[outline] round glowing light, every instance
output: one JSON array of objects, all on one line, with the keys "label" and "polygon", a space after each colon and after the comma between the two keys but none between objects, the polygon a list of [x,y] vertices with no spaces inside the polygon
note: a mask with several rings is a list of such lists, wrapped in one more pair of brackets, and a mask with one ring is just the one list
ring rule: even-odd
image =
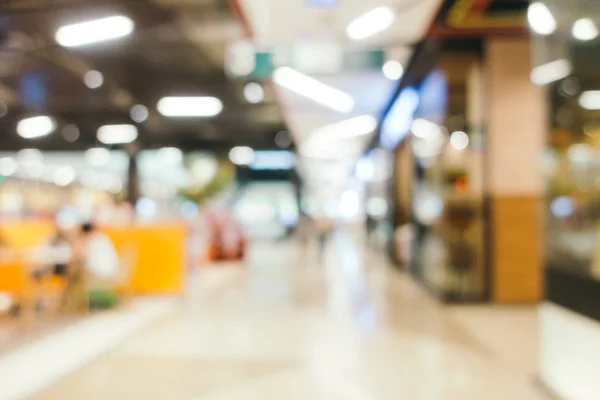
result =
[{"label": "round glowing light", "polygon": [[571,216],[575,211],[576,207],[575,202],[572,198],[568,197],[557,197],[551,202],[550,207],[552,213],[554,217],[561,218],[565,218]]},{"label": "round glowing light", "polygon": [[76,172],[72,167],[68,166],[62,166],[55,171],[53,175],[53,181],[56,185],[64,187],[70,184],[75,180],[76,176]]},{"label": "round glowing light", "polygon": [[86,86],[91,89],[96,89],[102,86],[104,82],[104,78],[102,73],[98,71],[94,70],[90,70],[85,73],[83,79]]},{"label": "round glowing light", "polygon": [[293,141],[288,131],[281,131],[276,134],[275,139],[275,143],[277,147],[282,149],[286,149],[292,146],[293,142]]},{"label": "round glowing light", "polygon": [[404,72],[404,68],[399,62],[394,60],[390,60],[384,64],[382,69],[385,76],[390,80],[399,80],[403,76]]},{"label": "round glowing light", "polygon": [[450,139],[450,143],[453,148],[457,150],[463,150],[467,148],[469,144],[469,139],[468,135],[464,132],[460,131],[457,131],[452,133]]},{"label": "round glowing light", "polygon": [[387,213],[388,209],[388,205],[387,201],[383,198],[378,197],[374,197],[367,200],[366,210],[368,215],[374,217],[382,217]]},{"label": "round glowing light", "polygon": [[77,141],[77,140],[80,136],[80,132],[77,126],[72,124],[71,124],[64,126],[61,132],[62,136],[66,141],[71,143]]},{"label": "round glowing light", "polygon": [[533,31],[541,35],[549,35],[555,32],[557,28],[557,22],[550,10],[544,3],[538,1],[531,4],[528,9],[527,16],[529,24]]},{"label": "round glowing light", "polygon": [[263,87],[260,84],[253,82],[247,84],[244,88],[244,96],[246,100],[250,103],[254,104],[259,103],[263,101],[265,95]]},{"label": "round glowing light", "polygon": [[0,175],[5,176],[10,176],[17,172],[18,167],[16,162],[13,158],[9,157],[2,157],[4,158],[0,158]]},{"label": "round glowing light", "polygon": [[87,163],[92,166],[99,167],[104,166],[108,164],[110,160],[110,153],[107,149],[103,148],[91,148],[84,153],[84,158]]},{"label": "round glowing light", "polygon": [[181,150],[177,148],[173,147],[165,147],[158,150],[158,156],[162,163],[166,165],[177,165],[181,163],[183,159],[183,154]]},{"label": "round glowing light", "polygon": [[249,147],[243,146],[239,146],[231,149],[229,153],[229,158],[232,163],[238,165],[247,165],[251,164],[254,159],[255,154],[253,149]]},{"label": "round glowing light", "polygon": [[583,18],[576,21],[573,26],[572,31],[573,37],[581,41],[588,41],[596,39],[599,35],[599,31],[597,26],[592,19],[588,18]]},{"label": "round glowing light", "polygon": [[130,116],[132,120],[138,123],[141,123],[147,120],[149,116],[149,111],[147,107],[143,105],[139,104],[137,104],[132,107],[130,111]]}]

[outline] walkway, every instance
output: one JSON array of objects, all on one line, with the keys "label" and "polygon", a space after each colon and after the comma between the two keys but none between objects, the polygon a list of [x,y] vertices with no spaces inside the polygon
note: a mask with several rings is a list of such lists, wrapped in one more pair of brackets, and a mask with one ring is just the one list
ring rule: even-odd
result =
[{"label": "walkway", "polygon": [[[301,256],[291,244],[260,244],[251,249],[246,267],[234,264],[202,269],[192,281],[186,299],[96,359],[55,382],[32,398],[38,400],[99,399],[128,400],[134,399],[221,400],[501,400],[546,400],[535,385],[529,369],[515,364],[533,365],[517,327],[503,332],[519,342],[514,349],[527,353],[498,354],[512,350],[503,343],[486,343],[486,337],[499,338],[499,334],[477,334],[475,321],[490,323],[481,330],[511,325],[511,311],[482,312],[480,308],[447,308],[436,303],[406,276],[389,268],[380,256],[362,254],[346,237],[338,237],[332,246],[323,266],[315,265],[313,255]],[[515,315],[529,321],[526,310]],[[497,312],[503,317],[489,320]]]}]

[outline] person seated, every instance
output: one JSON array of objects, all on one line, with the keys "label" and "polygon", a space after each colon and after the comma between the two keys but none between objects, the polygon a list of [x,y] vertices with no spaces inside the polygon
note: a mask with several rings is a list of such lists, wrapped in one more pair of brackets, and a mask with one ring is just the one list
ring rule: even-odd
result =
[{"label": "person seated", "polygon": [[97,229],[93,223],[83,223],[73,242],[73,256],[68,267],[68,283],[65,291],[64,302],[65,308],[74,311],[83,311],[89,308],[94,309],[112,308],[118,304],[118,294],[115,287],[120,274],[120,264],[119,257],[113,244],[109,237]]}]

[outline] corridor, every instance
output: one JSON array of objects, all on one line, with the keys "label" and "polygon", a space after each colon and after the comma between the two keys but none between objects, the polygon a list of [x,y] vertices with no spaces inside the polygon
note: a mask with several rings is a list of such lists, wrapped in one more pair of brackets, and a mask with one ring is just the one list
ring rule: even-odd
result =
[{"label": "corridor", "polygon": [[[301,255],[293,243],[265,243],[252,246],[246,265],[220,264],[199,270],[191,280],[185,300],[173,302],[148,324],[86,364],[52,383],[31,398],[38,400],[111,399],[268,400],[272,399],[375,400],[545,400],[527,363],[533,366],[535,332],[530,332],[535,311],[514,309],[498,310],[488,306],[448,307],[439,305],[407,276],[389,267],[382,255],[360,251],[347,236],[339,236],[331,243],[322,266],[315,264],[315,254]],[[494,340],[495,335],[512,344],[508,347]]]}]

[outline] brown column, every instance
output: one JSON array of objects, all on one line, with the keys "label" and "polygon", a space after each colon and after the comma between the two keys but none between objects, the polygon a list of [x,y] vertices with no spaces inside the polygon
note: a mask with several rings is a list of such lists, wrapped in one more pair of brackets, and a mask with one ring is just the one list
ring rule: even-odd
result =
[{"label": "brown column", "polygon": [[492,300],[499,303],[512,303],[535,302],[541,298],[543,285],[542,252],[542,222],[541,203],[543,184],[541,169],[541,157],[544,146],[546,117],[543,89],[531,84],[532,53],[528,39],[491,39],[487,42],[486,55],[488,90],[487,190],[491,205],[491,226],[490,233],[492,274],[491,279]]}]

